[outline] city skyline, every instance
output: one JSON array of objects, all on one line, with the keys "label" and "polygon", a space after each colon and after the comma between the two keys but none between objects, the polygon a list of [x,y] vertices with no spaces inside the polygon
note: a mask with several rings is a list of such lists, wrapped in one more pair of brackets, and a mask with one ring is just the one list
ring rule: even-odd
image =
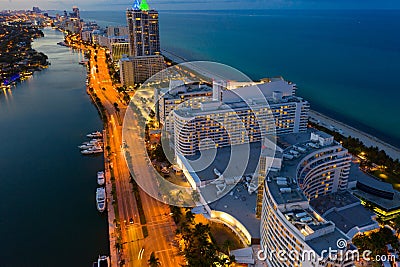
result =
[{"label": "city skyline", "polygon": [[[164,0],[155,0],[149,2],[150,7],[159,10],[218,10],[241,9],[400,9],[400,2],[393,0],[386,0],[382,1],[370,0],[362,1],[358,0],[348,1],[340,1],[326,0],[322,1],[308,0],[294,1],[286,0],[256,1],[250,2],[242,0],[218,0],[214,1],[208,0],[206,1],[192,0],[187,1],[175,0],[168,1]],[[124,10],[128,7],[132,7],[133,1],[121,0],[110,2],[102,0],[97,1],[93,0],[78,1],[74,0],[39,0],[27,2],[23,0],[5,0],[0,3],[0,10],[17,9],[32,9],[33,6],[38,6],[43,9],[54,10],[62,10],[67,9],[74,5],[79,5],[82,10]]]},{"label": "city skyline", "polygon": [[[114,6],[123,6],[125,10],[81,13],[86,7],[72,1],[46,1],[58,5],[71,5],[58,11],[46,9],[41,0],[34,0],[29,10],[7,10],[0,12],[0,113],[3,167],[0,181],[5,203],[0,209],[5,216],[1,234],[4,266],[31,266],[37,263],[64,266],[91,262],[93,267],[146,267],[150,266],[221,267],[245,266],[282,267],[339,267],[400,266],[400,127],[397,122],[399,92],[396,80],[400,65],[389,64],[400,61],[399,46],[400,10],[349,10],[358,0],[337,0],[337,6],[346,6],[347,10],[286,10],[297,6],[333,6],[333,0],[274,0],[270,1],[208,0],[200,6],[239,8],[228,11],[195,11],[200,0],[170,1],[168,5],[191,6],[192,11],[163,12],[159,19],[158,4],[168,4],[163,0],[115,0]],[[355,118],[358,112],[367,123],[392,134],[387,142],[380,137],[378,128],[364,130]],[[256,9],[270,4],[280,6],[281,10]],[[376,1],[366,0],[370,7],[376,6]],[[339,114],[347,109],[347,120]],[[3,0],[13,4],[20,0]],[[87,0],[89,8],[95,0]],[[99,8],[106,0],[98,0]]]}]

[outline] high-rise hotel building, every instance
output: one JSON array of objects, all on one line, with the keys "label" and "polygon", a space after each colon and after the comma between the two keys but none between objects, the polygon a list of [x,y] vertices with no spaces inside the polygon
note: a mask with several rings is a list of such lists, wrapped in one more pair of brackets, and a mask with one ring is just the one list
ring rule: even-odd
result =
[{"label": "high-rise hotel building", "polygon": [[[179,94],[175,94],[175,101],[167,102],[174,107],[165,107],[165,101],[160,101],[160,110],[163,117],[159,119],[169,125],[168,120],[173,120],[173,130],[176,152],[185,155],[193,155],[199,150],[261,141],[264,136],[277,134],[278,135],[302,132],[306,131],[309,107],[309,103],[301,98],[294,95],[296,86],[283,80],[283,79],[247,86],[240,87],[229,90],[226,82],[214,82],[212,95],[207,102],[201,99],[198,104],[183,105]],[[197,96],[199,92],[193,92],[193,97]],[[174,110],[172,116],[167,111]],[[187,93],[184,98],[189,98]],[[174,97],[169,94],[169,98]]]},{"label": "high-rise hotel building", "polygon": [[[278,172],[270,172],[264,183],[264,194],[262,200],[261,227],[261,245],[265,254],[270,256],[267,260],[271,267],[301,266],[308,267],[318,267],[322,266],[343,267],[353,266],[353,258],[346,256],[347,251],[356,249],[351,244],[351,239],[331,222],[322,217],[310,206],[309,201],[314,198],[346,189],[351,161],[351,157],[346,149],[332,139],[333,137],[323,132],[317,131],[310,134],[301,140],[304,134],[297,135],[296,138],[288,138],[282,142],[290,145],[283,150],[284,162]],[[274,251],[284,251],[287,255],[293,251],[297,257],[280,258]],[[329,257],[325,251],[330,248],[343,255],[333,255]],[[343,247],[338,247],[338,240],[342,240]]]},{"label": "high-rise hotel building", "polygon": [[142,0],[140,4],[139,4],[138,0],[136,0],[132,8],[127,10],[126,13],[127,22],[129,34],[129,48],[130,56],[136,57],[137,56],[143,56],[160,55],[159,23],[158,19],[159,13],[155,10],[150,10],[146,0]]},{"label": "high-rise hotel building", "polygon": [[211,86],[207,84],[198,82],[194,83],[186,83],[180,80],[171,80],[168,88],[159,89],[155,89],[155,103],[157,118],[159,122],[164,128],[167,132],[172,133],[173,131],[173,126],[172,111],[177,108],[181,104],[188,106],[193,106],[196,102],[207,101],[212,100],[213,91]]},{"label": "high-rise hotel building", "polygon": [[[128,58],[122,58],[119,62],[121,71],[120,72],[120,78],[123,85],[127,87],[131,87],[144,82],[152,76],[165,68],[165,64],[163,56],[160,53],[159,27],[158,16],[158,12],[155,10],[150,10],[146,0],[138,1],[140,0],[135,0],[132,8],[126,11],[126,15],[128,27],[129,53]],[[125,46],[120,48],[122,49],[126,48]]]},{"label": "high-rise hotel building", "polygon": [[268,106],[265,101],[252,100],[248,103],[243,101],[235,103],[225,104],[219,101],[210,101],[200,103],[200,108],[181,108],[174,111],[174,127],[175,149],[179,154],[187,156],[191,155],[195,155],[197,151],[219,147],[223,147],[261,141],[263,137],[274,133],[273,117]]}]

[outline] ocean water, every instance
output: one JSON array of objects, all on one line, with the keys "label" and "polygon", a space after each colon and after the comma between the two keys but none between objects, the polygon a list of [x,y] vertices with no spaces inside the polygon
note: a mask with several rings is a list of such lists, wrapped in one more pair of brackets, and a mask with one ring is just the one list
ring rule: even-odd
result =
[{"label": "ocean water", "polygon": [[48,55],[51,66],[42,72],[36,72],[32,78],[20,84],[15,88],[0,93],[0,138],[1,142],[0,157],[0,186],[1,192],[0,215],[0,267],[90,266],[99,254],[109,254],[107,214],[99,214],[96,208],[95,195],[97,185],[96,180],[96,172],[104,168],[103,156],[93,157],[85,157],[81,155],[77,146],[85,140],[86,133],[102,128],[102,123],[96,110],[85,90],[86,69],[77,63],[83,58],[81,54],[55,44],[63,40],[63,34],[53,30],[45,30],[45,37],[34,41],[33,47]]},{"label": "ocean water", "polygon": [[[162,49],[175,53],[189,60],[208,60],[223,63],[236,68],[255,80],[265,77],[282,76],[298,85],[298,94],[311,102],[312,108],[374,135],[400,148],[400,85],[399,81],[400,63],[400,10],[245,10],[247,11],[160,11],[160,33]],[[101,26],[126,24],[124,11],[104,12],[100,11],[92,12],[81,12],[84,19],[96,20]]]}]

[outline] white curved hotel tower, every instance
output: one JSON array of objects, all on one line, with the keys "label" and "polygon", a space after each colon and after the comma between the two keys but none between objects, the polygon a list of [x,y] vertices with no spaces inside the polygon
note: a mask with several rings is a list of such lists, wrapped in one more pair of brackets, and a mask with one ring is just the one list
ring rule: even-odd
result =
[{"label": "white curved hotel tower", "polygon": [[[333,222],[325,220],[309,206],[309,199],[346,188],[350,162],[350,157],[345,149],[330,136],[321,132],[311,133],[311,140],[284,149],[287,157],[279,174],[270,175],[264,184],[264,191],[261,220],[261,244],[270,266],[275,267],[300,266],[345,266],[353,266],[353,260],[345,257],[344,252],[355,249],[351,245],[343,247],[338,247],[338,239],[349,244],[350,238],[337,228]],[[328,255],[328,249],[341,251],[334,254],[338,259]]]},{"label": "white curved hotel tower", "polygon": [[[187,90],[174,94],[175,91],[163,97],[169,101],[161,101],[159,111],[162,116],[161,121],[167,122],[169,115],[170,124],[174,137],[174,148],[179,160],[178,164],[184,171],[185,175],[194,188],[210,184],[216,180],[213,173],[195,172],[184,158],[194,155],[200,150],[215,148],[221,149],[247,143],[264,141],[261,156],[255,159],[257,167],[251,177],[261,186],[256,188],[257,194],[252,206],[240,207],[235,201],[233,191],[218,201],[225,204],[221,206],[215,205],[216,211],[209,208],[210,218],[217,218],[230,227],[249,244],[260,241],[269,267],[292,267],[296,266],[313,267],[346,267],[353,266],[353,259],[346,258],[346,253],[356,251],[355,247],[349,243],[351,239],[330,221],[323,218],[310,206],[309,201],[323,195],[347,189],[351,158],[347,151],[329,135],[323,132],[310,132],[307,128],[309,103],[301,98],[294,96],[295,86],[282,80],[278,80],[253,86],[246,86],[228,90],[223,89],[230,87],[223,84],[220,88],[214,81],[212,99],[207,99],[211,88],[200,88],[196,91]],[[281,147],[271,154],[267,150],[272,147],[265,142],[270,138],[261,138],[275,132]],[[201,93],[203,98],[199,101],[184,105],[181,100]],[[248,218],[258,219],[261,212],[261,219],[256,227],[257,233],[249,234],[256,223]],[[258,89],[262,94],[263,98],[257,98]],[[230,208],[240,209],[243,214]],[[268,178],[264,181],[268,169]],[[269,105],[264,102],[267,98]]]}]

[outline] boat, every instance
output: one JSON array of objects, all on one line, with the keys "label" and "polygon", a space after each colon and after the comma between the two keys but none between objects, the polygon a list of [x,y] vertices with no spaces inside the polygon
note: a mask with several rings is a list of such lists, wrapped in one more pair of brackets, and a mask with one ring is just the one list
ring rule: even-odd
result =
[{"label": "boat", "polygon": [[83,144],[79,146],[78,147],[78,148],[83,149],[90,149],[94,147],[100,147],[100,149],[103,145],[102,140],[100,139],[94,139],[88,142],[83,142]]},{"label": "boat", "polygon": [[86,136],[90,138],[103,137],[102,133],[98,131],[91,133]]},{"label": "boat", "polygon": [[98,211],[103,212],[105,210],[106,204],[106,193],[105,188],[100,187],[102,188],[97,188],[96,195],[96,204]]},{"label": "boat", "polygon": [[84,155],[87,155],[101,153],[103,152],[103,149],[99,146],[94,146],[90,148],[82,151],[80,152]]},{"label": "boat", "polygon": [[82,65],[87,65],[88,63],[88,61],[80,61],[79,64]]},{"label": "boat", "polygon": [[97,183],[100,185],[104,185],[105,182],[104,171],[100,171],[98,172],[97,173]]},{"label": "boat", "polygon": [[95,145],[96,144],[85,144],[78,146],[78,148],[86,150],[87,149],[93,148]]},{"label": "boat", "polygon": [[109,256],[99,256],[97,263],[97,267],[108,267],[112,266],[110,264],[110,260]]},{"label": "boat", "polygon": [[103,141],[102,139],[92,139],[92,140],[85,142],[83,142],[83,145],[91,144],[92,145],[96,144]]}]

